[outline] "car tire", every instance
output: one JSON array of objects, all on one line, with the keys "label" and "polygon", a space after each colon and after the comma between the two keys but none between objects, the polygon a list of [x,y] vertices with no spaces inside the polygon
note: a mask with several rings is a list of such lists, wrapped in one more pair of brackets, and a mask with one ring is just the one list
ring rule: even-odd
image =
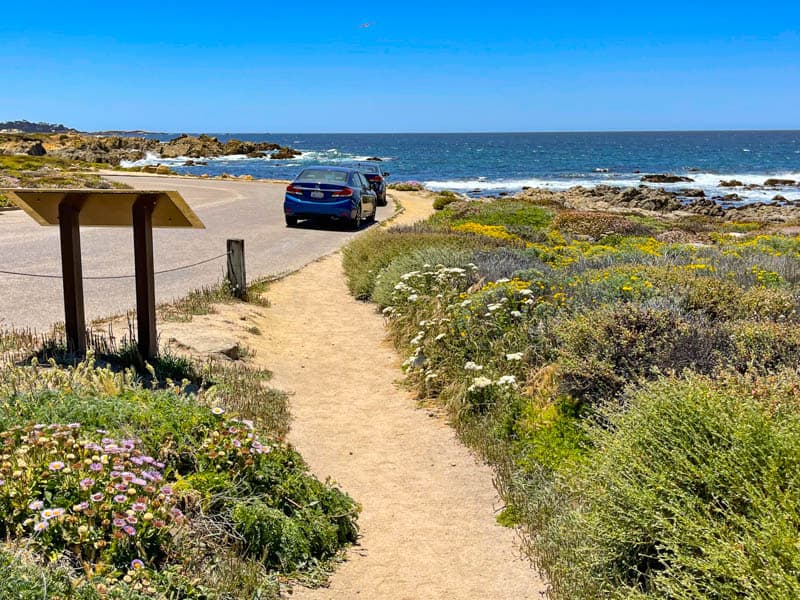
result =
[{"label": "car tire", "polygon": [[378,198],[377,205],[380,206],[385,206],[388,204],[386,195],[384,192],[383,196]]},{"label": "car tire", "polygon": [[285,215],[285,220],[287,228],[288,227],[293,227],[297,226],[298,220],[297,216]]},{"label": "car tire", "polygon": [[356,214],[355,218],[351,219],[349,224],[351,229],[355,231],[359,230],[361,227],[363,219],[362,212],[362,207],[361,203],[359,203]]},{"label": "car tire", "polygon": [[373,210],[369,217],[368,216],[365,220],[368,224],[372,224],[375,223],[377,211],[377,203],[373,208]]}]

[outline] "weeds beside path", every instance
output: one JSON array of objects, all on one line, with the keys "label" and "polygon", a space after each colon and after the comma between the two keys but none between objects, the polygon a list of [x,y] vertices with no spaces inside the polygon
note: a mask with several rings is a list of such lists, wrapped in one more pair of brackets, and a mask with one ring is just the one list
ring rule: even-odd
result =
[{"label": "weeds beside path", "polygon": [[[332,255],[270,286],[270,308],[253,321],[263,335],[251,340],[256,362],[274,372],[274,385],[292,393],[293,426],[289,438],[319,477],[332,477],[363,505],[360,545],[351,551],[347,562],[333,575],[329,589],[296,589],[292,597],[314,599],[425,598],[448,599],[533,598],[546,588],[526,559],[516,557],[514,532],[496,524],[495,515],[501,504],[492,484],[492,472],[457,441],[453,430],[441,419],[417,406],[413,398],[394,383],[401,375],[398,356],[386,341],[383,322],[373,306],[354,300],[348,292],[341,266],[341,254]],[[405,210],[397,222],[409,224],[430,212],[430,200],[411,194],[398,194]]]}]

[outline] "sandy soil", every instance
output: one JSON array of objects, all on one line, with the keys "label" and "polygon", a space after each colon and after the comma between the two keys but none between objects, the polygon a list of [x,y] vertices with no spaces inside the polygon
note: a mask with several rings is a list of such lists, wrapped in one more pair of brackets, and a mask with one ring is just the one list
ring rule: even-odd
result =
[{"label": "sandy soil", "polygon": [[[515,533],[496,524],[495,515],[502,506],[492,484],[492,470],[480,463],[456,439],[453,431],[440,416],[419,407],[413,397],[395,383],[401,378],[400,359],[387,341],[383,320],[372,305],[355,301],[347,292],[340,256],[337,252],[271,285],[267,295],[271,304],[269,309],[222,306],[218,315],[200,318],[184,329],[171,326],[167,335],[185,339],[214,322],[231,340],[241,339],[256,352],[252,361],[274,372],[273,385],[290,392],[293,423],[289,438],[306,459],[316,476],[333,479],[362,505],[360,544],[350,550],[346,560],[332,576],[329,588],[309,589],[296,586],[291,597],[310,600],[345,599],[516,599],[540,597],[546,586],[527,562],[515,553]],[[411,223],[430,213],[430,199],[414,194],[396,194],[405,208],[395,222]],[[254,325],[263,333],[255,336],[245,331]],[[220,345],[218,340],[210,339],[206,346]]]}]

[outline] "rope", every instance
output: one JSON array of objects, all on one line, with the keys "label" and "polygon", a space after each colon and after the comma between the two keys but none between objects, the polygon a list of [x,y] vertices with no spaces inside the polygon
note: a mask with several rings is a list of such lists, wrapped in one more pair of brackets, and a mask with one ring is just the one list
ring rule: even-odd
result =
[{"label": "rope", "polygon": [[[169,273],[188,269],[217,260],[227,256],[231,253],[226,253],[210,258],[190,264],[158,271],[154,271],[154,275]],[[42,274],[38,274],[14,271],[0,269],[0,274],[37,278],[52,279],[62,279],[62,275]],[[118,275],[116,276],[85,276],[81,279],[88,280],[109,280],[134,278],[136,275]]]}]

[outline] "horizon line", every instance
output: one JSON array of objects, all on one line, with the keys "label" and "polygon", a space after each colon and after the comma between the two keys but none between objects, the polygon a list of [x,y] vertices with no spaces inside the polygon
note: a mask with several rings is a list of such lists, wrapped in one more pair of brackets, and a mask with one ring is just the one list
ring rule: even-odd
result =
[{"label": "horizon line", "polygon": [[76,130],[80,133],[94,134],[108,132],[156,134],[162,133],[177,134],[209,134],[226,135],[249,134],[278,135],[514,135],[537,134],[568,134],[625,133],[800,133],[800,128],[788,128],[786,129],[645,129],[641,130],[627,129],[592,130],[540,130],[518,131],[388,131],[384,132],[334,131],[329,132],[321,131],[264,131],[182,130],[162,131],[142,129],[101,129],[90,131]]}]

